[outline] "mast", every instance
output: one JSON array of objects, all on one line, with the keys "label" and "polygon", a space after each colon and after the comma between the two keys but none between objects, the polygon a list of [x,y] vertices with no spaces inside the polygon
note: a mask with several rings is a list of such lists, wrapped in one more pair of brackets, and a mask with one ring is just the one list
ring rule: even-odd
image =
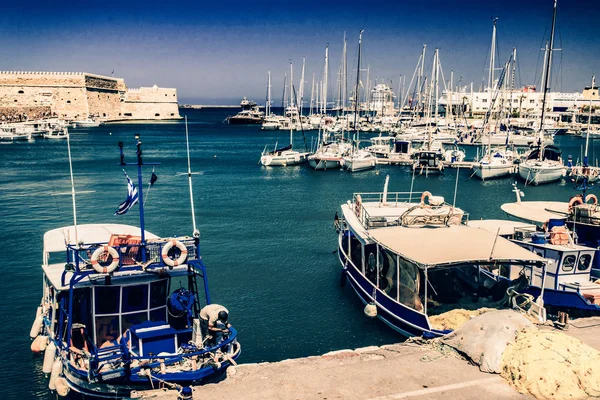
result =
[{"label": "mast", "polygon": [[290,108],[289,106],[290,113],[289,117],[290,135],[290,145],[293,146],[293,110],[294,103],[293,102],[293,65],[290,59],[290,88],[289,86],[290,94]]},{"label": "mast", "polygon": [[282,100],[281,104],[283,109],[285,110],[286,104],[285,106],[286,98],[287,80],[287,72],[285,72],[284,75],[283,89]]},{"label": "mast", "polygon": [[544,147],[543,132],[543,126],[544,122],[548,88],[550,80],[550,76],[552,55],[554,40],[555,30],[556,16],[557,0],[554,0],[553,14],[551,31],[550,42],[548,50],[548,56],[546,61],[545,72],[545,78],[543,84],[543,92],[542,107],[540,128],[539,135],[540,139],[540,143],[539,160],[543,160]]},{"label": "mast", "polygon": [[311,96],[309,108],[309,114],[311,115],[313,114],[314,100],[315,82],[315,75],[313,72],[311,91]]},{"label": "mast", "polygon": [[493,23],[493,27],[490,60],[489,74],[488,83],[488,87],[491,93],[493,88],[494,80],[495,57],[496,49],[496,24],[499,17],[495,17],[492,19]]},{"label": "mast", "polygon": [[436,48],[435,51],[434,56],[435,78],[434,88],[435,90],[435,115],[436,126],[437,128],[438,118],[438,112],[439,106],[438,102],[439,96],[439,49]]},{"label": "mast", "polygon": [[[186,147],[187,151],[188,173],[188,178],[190,198],[191,210],[193,229],[193,236],[197,238],[201,235],[197,228],[195,216],[195,212],[193,196],[192,183],[192,177],[190,157],[189,142],[189,137],[187,120],[187,116],[185,116],[186,134]],[[269,82],[270,80],[270,70],[269,72]]]},{"label": "mast", "polygon": [[323,106],[322,111],[323,109],[323,115],[326,115],[327,101],[327,97],[328,75],[328,45],[326,45],[325,53],[325,57],[323,85],[323,97],[322,95],[323,102]]},{"label": "mast", "polygon": [[[584,161],[584,167],[588,167],[588,152],[589,136],[590,128],[592,113],[592,102],[593,96],[590,96],[590,100],[588,116],[587,127],[586,138],[585,151],[584,158],[583,163]],[[595,75],[592,75],[591,88],[592,92],[593,92],[595,84]]]},{"label": "mast", "polygon": [[343,53],[342,60],[343,64],[342,73],[342,102],[341,100],[342,115],[346,105],[347,93],[347,45],[346,32],[344,32],[344,38]]},{"label": "mast", "polygon": [[266,111],[266,116],[269,116],[271,112],[271,74],[269,69],[268,74],[267,94]]},{"label": "mast", "polygon": [[362,37],[363,29],[360,29],[359,33],[358,54],[357,72],[355,90],[355,103],[354,122],[355,138],[356,142],[356,146],[358,146],[358,141],[359,137],[357,121],[358,111],[358,105],[359,101],[358,90],[360,82],[360,75],[361,57],[361,53]]},{"label": "mast", "polygon": [[70,142],[70,136],[65,126],[65,130],[67,134],[67,142],[68,156],[70,172],[71,186],[72,203],[73,209],[74,231],[75,237],[75,242],[78,247],[79,245],[78,235],[77,220],[76,201],[75,194],[74,181],[72,163],[71,151]]},{"label": "mast", "polygon": [[301,76],[299,92],[299,115],[302,115],[303,102],[304,88],[305,65],[305,57],[303,57],[303,61],[302,65]]}]

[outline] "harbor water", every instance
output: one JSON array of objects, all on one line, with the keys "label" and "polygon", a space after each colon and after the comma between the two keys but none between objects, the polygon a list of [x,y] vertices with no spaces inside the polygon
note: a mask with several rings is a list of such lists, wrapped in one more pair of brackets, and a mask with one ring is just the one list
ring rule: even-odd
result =
[{"label": "harbor water", "polygon": [[[201,236],[201,251],[207,267],[212,301],[225,305],[230,310],[230,320],[238,330],[243,352],[238,362],[250,363],[316,355],[335,350],[399,342],[404,339],[378,320],[365,318],[362,305],[348,287],[340,288],[340,268],[336,254],[337,236],[333,226],[333,218],[341,203],[351,199],[354,192],[377,192],[382,190],[386,174],[390,176],[389,191],[410,191],[412,172],[406,167],[380,165],[373,170],[356,173],[311,170],[308,165],[283,168],[265,168],[258,164],[264,146],[289,145],[289,131],[261,131],[259,126],[228,125],[222,122],[232,109],[182,109],[182,115],[188,115],[196,217]],[[0,291],[0,321],[2,332],[0,343],[0,385],[4,398],[54,398],[47,389],[47,380],[41,370],[41,356],[31,354],[29,332],[41,294],[42,237],[45,231],[74,223],[66,141],[38,139],[30,142],[0,143],[0,253],[4,285]],[[77,203],[77,223],[107,223],[140,224],[137,206],[123,216],[113,216],[114,212],[126,196],[126,182],[119,164],[118,141],[124,142],[125,161],[135,161],[135,134],[141,134],[144,162],[161,162],[155,171],[159,181],[147,191],[151,168],[146,167],[144,181],[146,229],[161,236],[193,234],[187,175],[185,126],[182,122],[149,125],[112,125],[71,131],[71,144]],[[448,169],[439,176],[415,176],[414,191],[428,190],[452,203],[456,194],[456,204],[470,214],[471,219],[504,217],[499,205],[516,200],[511,185],[515,177],[483,182],[472,177],[469,169]],[[525,200],[549,200],[566,201],[576,193],[569,179],[559,183],[523,188]],[[580,159],[584,139],[558,135],[554,141],[563,149],[563,158]],[[295,147],[311,146],[317,132],[294,133]],[[590,159],[594,160],[600,149],[600,141],[590,145]],[[127,173],[136,181],[136,168],[126,167]],[[475,156],[476,148],[467,148],[469,160]]]}]

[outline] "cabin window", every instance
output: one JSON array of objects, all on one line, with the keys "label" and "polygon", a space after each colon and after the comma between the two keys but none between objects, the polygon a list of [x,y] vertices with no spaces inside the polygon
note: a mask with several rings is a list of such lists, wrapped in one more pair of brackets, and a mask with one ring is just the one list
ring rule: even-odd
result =
[{"label": "cabin window", "polygon": [[567,272],[569,272],[573,270],[575,265],[576,260],[576,256],[574,255],[568,255],[564,257],[562,264],[562,271]]},{"label": "cabin window", "polygon": [[164,306],[166,306],[167,292],[167,280],[162,280],[150,283],[150,308],[154,308]]},{"label": "cabin window", "polygon": [[578,271],[585,271],[590,267],[592,258],[590,254],[584,254],[580,256],[579,261],[577,268]]},{"label": "cabin window", "polygon": [[148,308],[148,285],[140,285],[138,286],[127,286],[123,287],[123,301],[121,313],[126,313],[136,311],[144,310]]},{"label": "cabin window", "polygon": [[95,314],[114,314],[119,313],[120,299],[120,287],[116,286],[99,286],[95,288]]}]

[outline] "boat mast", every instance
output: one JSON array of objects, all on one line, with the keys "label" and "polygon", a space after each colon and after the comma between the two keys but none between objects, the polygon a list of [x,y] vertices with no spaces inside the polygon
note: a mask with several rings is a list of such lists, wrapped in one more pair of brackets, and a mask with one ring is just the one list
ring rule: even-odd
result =
[{"label": "boat mast", "polygon": [[540,140],[539,159],[541,161],[543,160],[544,146],[544,135],[543,126],[544,122],[546,105],[548,89],[550,78],[551,64],[555,30],[556,16],[557,0],[554,0],[553,14],[551,31],[550,42],[548,50],[548,56],[546,60],[545,73],[543,85],[543,92],[542,107],[540,127],[539,136]]},{"label": "boat mast", "polygon": [[305,67],[305,57],[303,57],[303,61],[302,65],[301,76],[299,92],[299,115],[302,115],[303,102],[304,88]]},{"label": "boat mast", "polygon": [[[590,100],[588,116],[587,127],[586,138],[585,151],[584,158],[583,163],[584,161],[584,167],[588,167],[588,156],[589,134],[591,125],[592,109],[592,102],[593,96],[590,96]],[[593,92],[595,84],[595,75],[592,75],[591,88],[592,92]]]},{"label": "boat mast", "polygon": [[[191,210],[193,229],[193,237],[199,237],[200,233],[198,229],[196,224],[194,202],[193,198],[192,181],[192,177],[190,157],[189,141],[189,137],[187,120],[187,116],[185,116],[186,136],[187,161],[188,163],[188,178],[190,198]],[[270,78],[270,71],[269,76]]]},{"label": "boat mast", "polygon": [[354,121],[355,139],[356,143],[355,144],[357,148],[358,146],[359,135],[357,118],[358,114],[358,103],[359,101],[358,90],[360,82],[360,75],[361,57],[361,53],[362,37],[363,29],[360,29],[359,33],[358,54],[357,72],[355,90],[355,104]]},{"label": "boat mast", "polygon": [[341,103],[342,115],[346,105],[347,91],[347,45],[346,32],[344,32],[344,40],[342,62],[343,62],[342,81],[342,98]]},{"label": "boat mast", "polygon": [[323,109],[322,107],[323,112],[322,112],[324,116],[326,115],[327,99],[328,74],[328,43],[326,46],[325,53],[325,57],[324,72],[323,77],[324,75],[323,84]]},{"label": "boat mast", "polygon": [[309,110],[309,114],[312,115],[313,113],[314,99],[315,81],[315,75],[313,72],[311,91],[311,96]]},{"label": "boat mast", "polygon": [[290,108],[289,106],[290,113],[289,117],[290,133],[290,146],[293,146],[293,123],[292,125],[293,117],[293,105],[294,107],[293,98],[293,65],[290,59],[290,88],[289,86],[290,94]]},{"label": "boat mast", "polygon": [[[499,17],[495,17],[492,19],[493,23],[493,27],[492,38],[490,58],[489,74],[488,83],[488,89],[492,94],[494,82],[495,55],[496,51],[496,24]],[[490,93],[490,100],[492,95]]]},{"label": "boat mast", "polygon": [[439,48],[438,50],[436,47],[434,56],[435,76],[435,81],[434,85],[435,91],[435,114],[436,128],[437,130],[438,117],[438,113],[439,105],[438,101],[439,97]]},{"label": "boat mast", "polygon": [[79,247],[78,233],[77,222],[76,201],[75,194],[74,181],[72,163],[71,151],[70,144],[70,136],[65,126],[65,131],[67,135],[67,140],[68,156],[70,172],[71,186],[72,203],[73,209],[74,231],[75,237],[75,244]]},{"label": "boat mast", "polygon": [[[269,69],[268,74],[267,94],[266,111],[266,116],[269,116],[271,112],[271,74]],[[186,120],[187,122],[187,118],[186,116]]]}]

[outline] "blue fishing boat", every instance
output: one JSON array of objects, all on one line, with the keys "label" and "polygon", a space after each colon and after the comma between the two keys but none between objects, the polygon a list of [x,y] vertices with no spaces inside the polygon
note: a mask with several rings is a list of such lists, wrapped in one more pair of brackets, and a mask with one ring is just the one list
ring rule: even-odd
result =
[{"label": "blue fishing boat", "polygon": [[[76,224],[76,216],[73,225],[52,230],[44,234],[42,272],[43,276],[43,294],[31,332],[33,352],[45,352],[43,359],[43,372],[50,375],[49,388],[62,397],[77,393],[95,398],[130,398],[136,392],[157,388],[178,389],[182,394],[191,396],[190,386],[219,380],[240,355],[241,348],[237,340],[237,331],[224,320],[218,335],[202,322],[208,319],[205,306],[211,304],[206,267],[201,257],[199,235],[193,218],[193,235],[162,238],[145,230],[142,189],[142,166],[155,164],[142,162],[141,142],[137,136],[137,161],[126,164],[121,142],[121,166],[138,165],[138,189],[127,176],[129,195],[116,213],[124,213],[139,200],[140,227],[118,224]],[[188,173],[191,194],[191,176],[188,144]],[[75,217],[75,192],[73,188],[73,204]]]},{"label": "blue fishing boat", "polygon": [[[339,234],[338,245],[338,255],[342,268],[342,285],[348,282],[365,306],[365,314],[377,317],[390,327],[406,336],[440,336],[449,332],[432,328],[428,317],[457,308],[465,308],[464,298],[469,298],[474,291],[463,286],[459,275],[466,271],[474,271],[481,267],[490,266],[498,268],[504,265],[543,266],[546,262],[542,257],[492,233],[466,225],[468,216],[463,210],[445,202],[442,196],[434,196],[430,193],[399,192],[387,193],[388,178],[381,193],[355,193],[352,200],[341,206],[342,217],[335,219]],[[490,295],[500,302],[509,286],[500,281],[497,287],[482,287],[477,289]]]}]

